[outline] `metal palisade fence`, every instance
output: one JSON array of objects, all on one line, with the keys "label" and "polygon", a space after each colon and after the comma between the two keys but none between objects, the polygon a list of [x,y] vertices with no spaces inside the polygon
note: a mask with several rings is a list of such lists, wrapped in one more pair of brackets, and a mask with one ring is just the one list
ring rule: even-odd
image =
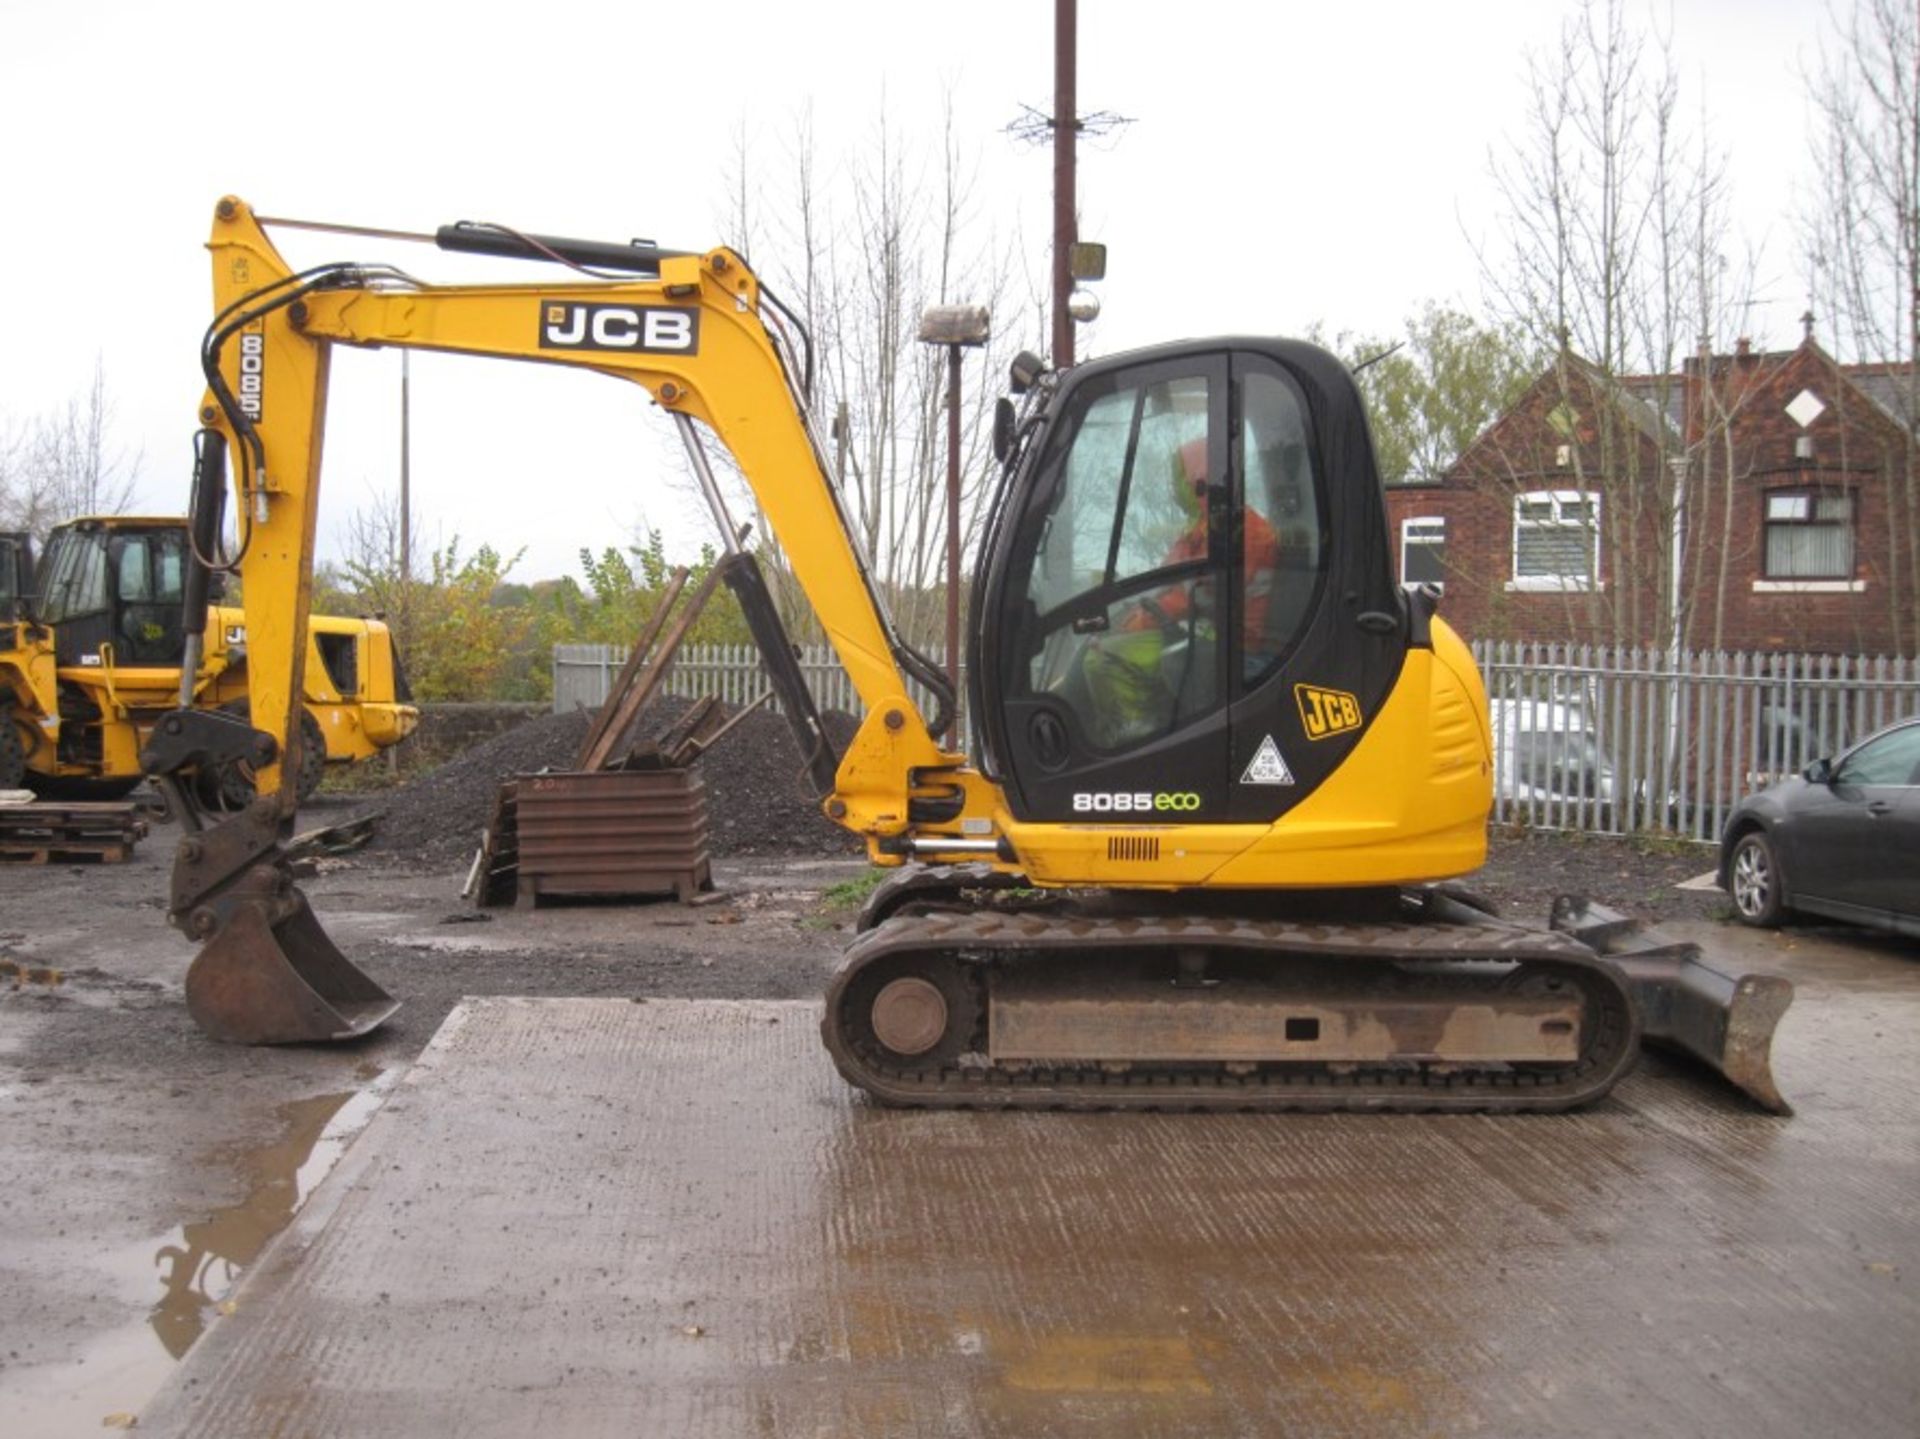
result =
[{"label": "metal palisade fence", "polygon": [[[1496,775],[1495,822],[1600,833],[1660,832],[1706,841],[1717,840],[1730,808],[1746,795],[1897,720],[1920,712],[1920,661],[1899,658],[1673,651],[1521,642],[1478,642],[1472,647],[1488,690]],[[732,707],[751,702],[769,688],[754,646],[690,646],[679,654],[663,688],[682,697],[713,694]],[[627,656],[623,646],[555,645],[553,664],[554,709],[561,712],[601,705]],[[829,648],[811,645],[801,650],[801,667],[820,709],[860,713],[858,697]]]},{"label": "metal palisade fence", "polygon": [[[752,702],[770,689],[755,645],[687,645],[677,654],[663,686],[664,693],[690,698],[713,695],[732,708]],[[627,647],[592,644],[556,644],[552,655],[553,707],[557,714],[602,705],[629,654]],[[857,692],[829,646],[800,646],[800,666],[818,709],[861,715],[862,707]],[[933,702],[921,685],[909,680],[909,694],[930,717]],[[926,657],[944,669],[944,646],[922,647]],[[963,712],[961,743],[970,749],[971,735]],[[778,709],[777,698],[769,706]]]},{"label": "metal palisade fence", "polygon": [[1730,810],[1741,798],[1844,748],[1884,725],[1920,712],[1920,664],[1913,659],[1765,653],[1694,652],[1517,642],[1479,643],[1472,647],[1488,690],[1496,773],[1494,820],[1531,826],[1608,833],[1662,832],[1703,841],[1717,841]]}]

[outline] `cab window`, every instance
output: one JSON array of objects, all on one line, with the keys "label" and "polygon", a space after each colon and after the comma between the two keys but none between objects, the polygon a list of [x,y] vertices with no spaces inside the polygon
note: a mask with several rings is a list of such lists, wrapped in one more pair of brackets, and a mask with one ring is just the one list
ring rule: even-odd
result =
[{"label": "cab window", "polygon": [[1305,409],[1292,384],[1278,374],[1254,368],[1241,378],[1243,503],[1240,518],[1243,551],[1240,571],[1243,681],[1253,683],[1266,676],[1297,641],[1311,617],[1328,548],[1321,500],[1310,448]]},{"label": "cab window", "polygon": [[70,531],[51,548],[46,568],[47,572],[39,617],[48,624],[59,624],[76,618],[106,612],[109,603],[108,560],[102,536]]},{"label": "cab window", "polygon": [[1034,624],[1017,688],[1027,693],[1051,695],[1073,710],[1083,734],[1095,749],[1111,752],[1159,737],[1218,704],[1220,698],[1215,523],[1209,505],[1216,453],[1211,428],[1220,394],[1217,378],[1158,370],[1085,401],[1068,421],[1069,438],[1043,515],[1025,595]]},{"label": "cab window", "polygon": [[1208,386],[1204,377],[1187,377],[1122,389],[1096,399],[1085,410],[1065,457],[1065,474],[1048,512],[1029,587],[1030,597],[1043,615],[1087,592],[1188,560],[1205,560],[1208,551],[1203,500],[1206,472]]}]

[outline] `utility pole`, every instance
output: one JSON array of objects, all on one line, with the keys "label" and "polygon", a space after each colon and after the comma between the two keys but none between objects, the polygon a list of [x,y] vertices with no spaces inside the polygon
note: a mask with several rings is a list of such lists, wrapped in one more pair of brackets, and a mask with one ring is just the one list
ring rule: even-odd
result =
[{"label": "utility pole", "polygon": [[1074,364],[1074,320],[1069,309],[1074,283],[1070,260],[1077,237],[1075,157],[1078,126],[1076,87],[1077,0],[1055,0],[1055,97],[1053,110],[1054,154],[1054,208],[1052,274],[1052,361],[1055,368],[1065,370]]},{"label": "utility pole", "polygon": [[[396,628],[396,648],[403,664],[410,653],[411,629],[411,515],[410,492],[410,350],[402,348],[400,456],[400,606]],[[399,775],[399,746],[390,746],[387,751],[389,776]]]},{"label": "utility pole", "polygon": [[402,349],[400,459],[400,593],[401,597],[400,634],[403,656],[410,641],[411,581],[410,433],[410,351]]}]

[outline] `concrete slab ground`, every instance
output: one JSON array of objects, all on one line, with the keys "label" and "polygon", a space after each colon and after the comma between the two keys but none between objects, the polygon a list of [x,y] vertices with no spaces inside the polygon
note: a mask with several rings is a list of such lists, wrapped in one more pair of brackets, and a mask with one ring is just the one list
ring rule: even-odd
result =
[{"label": "concrete slab ground", "polygon": [[1915,1124],[1920,970],[1908,952],[1790,940],[1807,994],[1782,1032],[1776,1069],[1801,1111],[1789,1120],[1757,1113],[1695,1074],[1655,1061],[1590,1111],[1549,1117],[978,1115],[882,1111],[852,1096],[821,1053],[812,1003],[485,999],[461,1005],[141,1419],[139,1432],[172,1435],[342,1434],[1005,1435],[1455,1434],[1910,1435],[1919,1430],[1920,1124]]},{"label": "concrete slab ground", "polygon": [[404,1002],[397,1017],[354,1044],[251,1049],[215,1044],[196,1029],[182,1002],[182,980],[195,949],[162,922],[171,830],[117,865],[0,866],[0,1298],[0,1438],[63,1439],[101,1434],[103,1420],[134,1416],[231,1300],[232,1291],[465,994],[782,997],[818,996],[835,963],[849,909],[823,901],[823,891],[867,869],[863,861],[732,861],[716,867],[723,901],[693,910],[671,903],[499,912],[482,921],[457,898],[462,874],[419,875],[351,856],[308,885],[318,913],[350,956]]}]

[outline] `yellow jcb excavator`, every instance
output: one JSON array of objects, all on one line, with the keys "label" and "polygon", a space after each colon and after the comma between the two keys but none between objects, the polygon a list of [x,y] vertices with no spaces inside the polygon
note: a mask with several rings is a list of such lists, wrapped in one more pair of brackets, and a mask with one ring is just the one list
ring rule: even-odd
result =
[{"label": "yellow jcb excavator", "polygon": [[[164,784],[195,765],[243,754],[258,765],[263,796],[243,813],[183,838],[171,889],[171,918],[204,943],[186,981],[189,1007],[216,1037],[256,1043],[351,1036],[380,1023],[396,1002],[331,944],[288,872],[281,849],[292,805],[278,774],[300,754],[289,701],[301,690],[329,357],[334,345],[401,346],[573,366],[639,385],[676,425],[727,552],[723,560],[829,817],[865,839],[873,862],[899,871],[875,892],[826,1001],[822,1035],[845,1078],[885,1102],[924,1106],[1430,1110],[1562,1109],[1603,1095],[1633,1063],[1642,1037],[1675,1041],[1772,1106],[1767,1044],[1792,991],[1782,980],[1730,977],[1618,915],[1567,900],[1544,928],[1505,921],[1446,881],[1484,863],[1491,780],[1487,701],[1469,651],[1435,615],[1433,593],[1393,583],[1382,496],[1361,402],[1348,371],[1313,345],[1256,336],[1177,343],[1051,372],[1024,355],[994,428],[1001,469],[971,585],[969,701],[979,735],[971,757],[941,743],[956,696],[894,629],[847,519],[808,406],[812,350],[802,327],[737,253],[560,239],[470,223],[404,239],[561,267],[526,283],[432,286],[386,265],[343,263],[292,271],[265,233],[274,222],[229,197],[218,203],[210,240],[216,316],[206,336],[195,520],[218,505],[232,452],[252,663],[253,724],[183,709],[156,729],[146,764]],[[752,556],[742,551],[702,440],[711,434],[736,460],[861,698],[866,717],[842,755],[832,753]],[[207,577],[195,568],[184,627],[195,631]]]}]

